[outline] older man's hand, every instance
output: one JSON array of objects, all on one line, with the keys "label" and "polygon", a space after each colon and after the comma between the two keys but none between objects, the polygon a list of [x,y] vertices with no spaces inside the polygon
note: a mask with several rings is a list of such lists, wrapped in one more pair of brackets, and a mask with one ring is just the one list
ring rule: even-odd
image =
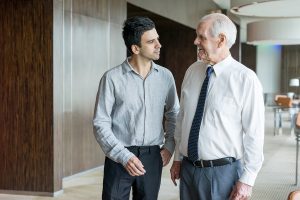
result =
[{"label": "older man's hand", "polygon": [[171,178],[171,179],[173,182],[175,186],[177,186],[176,179],[179,179],[180,177],[181,161],[173,161],[173,163],[170,170]]},{"label": "older man's hand", "polygon": [[238,181],[234,187],[232,193],[231,191],[230,200],[249,200],[251,196],[252,192],[252,186],[246,184]]}]

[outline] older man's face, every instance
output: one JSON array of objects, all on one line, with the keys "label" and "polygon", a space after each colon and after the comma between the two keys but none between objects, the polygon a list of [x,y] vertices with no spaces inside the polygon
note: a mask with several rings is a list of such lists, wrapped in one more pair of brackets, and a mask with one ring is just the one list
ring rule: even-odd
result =
[{"label": "older man's face", "polygon": [[217,37],[212,37],[209,31],[210,25],[211,25],[210,21],[208,21],[199,24],[196,30],[196,33],[197,35],[194,41],[194,44],[197,46],[198,50],[198,58],[204,62],[210,64],[215,64],[218,60],[219,54],[218,56],[219,49],[218,51],[219,38]]}]

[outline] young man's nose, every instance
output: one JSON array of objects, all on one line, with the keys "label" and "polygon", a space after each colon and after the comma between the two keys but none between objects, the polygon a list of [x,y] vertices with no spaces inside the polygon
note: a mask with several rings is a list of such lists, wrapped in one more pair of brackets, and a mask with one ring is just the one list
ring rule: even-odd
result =
[{"label": "young man's nose", "polygon": [[161,48],[162,46],[160,42],[158,41],[157,40],[156,48]]}]

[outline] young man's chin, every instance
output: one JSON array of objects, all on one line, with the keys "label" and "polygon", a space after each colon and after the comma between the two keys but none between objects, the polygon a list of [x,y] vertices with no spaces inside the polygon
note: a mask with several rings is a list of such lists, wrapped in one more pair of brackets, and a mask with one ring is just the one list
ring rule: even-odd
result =
[{"label": "young man's chin", "polygon": [[159,56],[157,56],[153,58],[153,60],[157,60],[161,57]]}]

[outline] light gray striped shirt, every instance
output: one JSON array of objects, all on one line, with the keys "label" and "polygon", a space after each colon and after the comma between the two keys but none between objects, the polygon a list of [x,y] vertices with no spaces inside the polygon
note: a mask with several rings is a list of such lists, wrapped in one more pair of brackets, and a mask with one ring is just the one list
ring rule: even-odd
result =
[{"label": "light gray striped shirt", "polygon": [[[119,163],[126,165],[129,159],[134,155],[125,148],[127,146],[140,146],[161,145],[173,154],[175,145],[174,140],[174,134],[176,118],[179,111],[179,103],[176,90],[174,78],[169,70],[152,62],[152,66],[150,71],[145,80],[138,74],[134,70],[129,64],[128,59],[120,65],[106,72],[103,76],[100,81],[96,102],[93,124],[94,126],[94,133],[97,140],[106,156]],[[163,127],[163,116],[165,116],[165,133]]]}]

